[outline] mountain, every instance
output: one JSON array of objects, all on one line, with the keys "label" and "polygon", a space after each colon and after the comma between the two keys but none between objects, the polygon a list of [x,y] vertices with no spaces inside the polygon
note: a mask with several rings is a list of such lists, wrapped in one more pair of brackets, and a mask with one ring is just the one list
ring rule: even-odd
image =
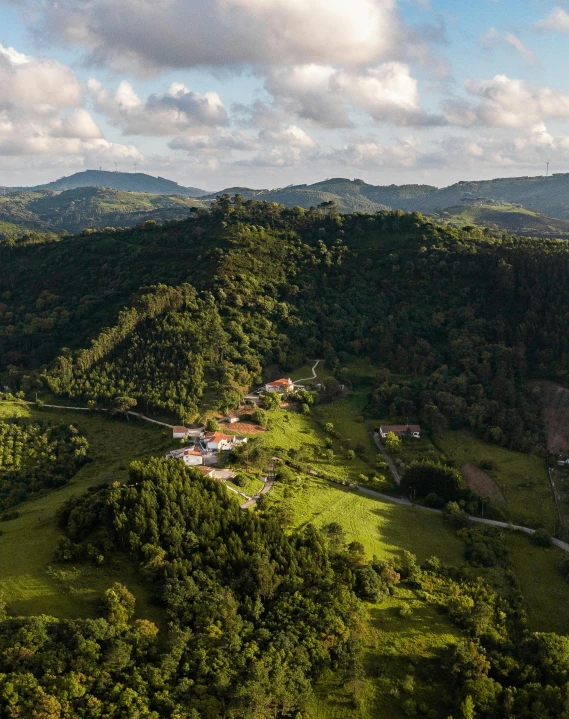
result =
[{"label": "mountain", "polygon": [[86,187],[103,187],[126,191],[173,195],[177,194],[189,197],[199,197],[208,193],[198,188],[184,187],[173,181],[160,177],[156,177],[143,173],[132,173],[95,170],[87,170],[57,180],[53,182],[33,187],[10,188],[16,190],[27,190],[31,191],[46,190],[61,191]]},{"label": "mountain", "polygon": [[131,226],[147,220],[163,221],[186,218],[193,208],[203,206],[202,202],[194,198],[177,195],[170,196],[161,194],[137,193],[105,188],[91,187],[82,187],[75,189],[62,191],[44,190],[14,192],[0,197],[0,234],[17,236],[29,231],[44,232],[61,232],[78,233],[85,229],[100,228],[110,226]]},{"label": "mountain", "polygon": [[[357,179],[334,178],[308,185],[304,184],[269,190],[257,190],[250,188],[231,188],[204,196],[203,200],[210,200],[224,193],[234,194],[238,192],[245,198],[277,202],[289,207],[297,205],[306,208],[333,201],[341,212],[376,212],[386,208],[421,212],[425,214],[440,214],[450,207],[455,208],[463,203],[508,204],[519,205],[532,212],[563,220],[569,219],[569,174],[557,174],[550,177],[529,177],[507,178],[474,182],[460,182],[445,188],[426,185],[399,185],[378,186],[369,184]],[[508,230],[511,217],[503,217],[507,224],[502,224],[497,213],[492,221],[501,229]],[[546,227],[547,221],[529,225],[528,232],[539,231],[539,226]],[[526,234],[525,230],[517,229],[518,233]],[[559,235],[548,231],[546,235]]]}]

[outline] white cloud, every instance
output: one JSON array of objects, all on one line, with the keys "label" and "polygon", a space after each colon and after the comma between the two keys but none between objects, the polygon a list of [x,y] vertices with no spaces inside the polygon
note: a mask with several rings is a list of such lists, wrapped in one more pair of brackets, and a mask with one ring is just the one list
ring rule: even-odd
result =
[{"label": "white cloud", "polygon": [[158,7],[149,0],[62,0],[40,6],[32,0],[13,0],[39,17],[39,32],[45,37],[85,47],[92,59],[103,63],[112,62],[123,70],[135,67],[145,70],[206,66],[216,67],[275,64],[349,64],[374,63],[394,52],[405,34],[394,0],[283,0],[169,0]]},{"label": "white cloud", "polygon": [[441,119],[427,114],[420,107],[417,81],[411,75],[410,66],[392,60],[372,68],[347,70],[312,64],[283,69],[273,69],[268,74],[265,87],[286,110],[323,127],[332,128],[344,128],[354,126],[348,112],[349,108],[366,111],[376,122],[393,122],[404,125],[418,125],[441,124]]},{"label": "white cloud", "polygon": [[546,18],[536,23],[536,28],[542,30],[546,31],[569,32],[569,13],[557,5]]},{"label": "white cloud", "polygon": [[0,155],[13,158],[38,156],[49,158],[56,166],[63,158],[74,157],[78,163],[124,157],[141,158],[141,153],[133,146],[108,142],[91,114],[85,109],[83,89],[72,69],[54,60],[27,56],[12,48],[0,46]]},{"label": "white cloud", "polygon": [[490,27],[487,33],[480,38],[479,42],[484,48],[491,49],[495,48],[502,43],[505,43],[511,47],[531,65],[537,64],[537,59],[535,53],[527,47],[523,41],[518,36],[511,32],[500,33],[495,27]]},{"label": "white cloud", "polygon": [[87,84],[97,110],[107,115],[116,126],[120,127],[125,135],[141,135],[154,136],[178,134],[192,128],[209,127],[225,125],[228,121],[227,113],[217,92],[196,93],[191,91],[182,83],[173,82],[164,94],[151,94],[144,103],[137,95],[129,82],[123,80],[119,85],[115,95],[111,97],[108,91],[96,79],[90,79]]},{"label": "white cloud", "polygon": [[519,79],[513,79],[503,75],[497,75],[489,81],[466,80],[465,87],[472,96],[479,98],[479,102],[475,105],[462,102],[450,103],[445,116],[450,124],[463,125],[472,125],[479,124],[488,126],[517,128],[538,126],[548,119],[569,119],[569,93],[546,87],[534,87]]}]

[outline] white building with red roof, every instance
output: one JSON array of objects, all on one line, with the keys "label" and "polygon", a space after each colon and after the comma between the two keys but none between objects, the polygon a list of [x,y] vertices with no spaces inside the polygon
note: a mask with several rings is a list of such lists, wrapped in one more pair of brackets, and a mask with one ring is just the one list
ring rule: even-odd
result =
[{"label": "white building with red roof", "polygon": [[173,438],[176,439],[188,437],[190,433],[189,429],[183,426],[175,426],[171,429],[173,429]]},{"label": "white building with red roof", "polygon": [[289,392],[294,390],[294,382],[289,378],[283,378],[267,383],[264,388],[266,392],[281,392],[279,393]]}]

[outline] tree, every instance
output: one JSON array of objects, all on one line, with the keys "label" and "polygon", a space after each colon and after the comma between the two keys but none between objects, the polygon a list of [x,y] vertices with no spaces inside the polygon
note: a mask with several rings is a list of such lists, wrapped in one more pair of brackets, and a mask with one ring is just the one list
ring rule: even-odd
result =
[{"label": "tree", "polygon": [[117,582],[105,592],[103,602],[108,621],[112,624],[126,624],[129,620],[134,612],[135,604],[135,598],[129,590],[122,584]]},{"label": "tree", "polygon": [[255,410],[252,416],[254,422],[263,427],[267,427],[268,416],[266,410],[260,408]]},{"label": "tree", "polygon": [[126,396],[118,396],[113,399],[113,403],[112,405],[114,413],[119,412],[123,412],[128,417],[127,412],[137,405],[137,400],[134,398]]},{"label": "tree", "polygon": [[277,392],[265,392],[261,395],[259,404],[262,409],[268,410],[272,410],[276,409],[280,407],[281,399],[281,395]]},{"label": "tree", "polygon": [[393,454],[398,454],[401,450],[402,446],[402,442],[401,438],[397,436],[394,432],[389,432],[384,440],[384,444],[387,451]]},{"label": "tree", "polygon": [[206,423],[206,430],[209,432],[213,432],[218,431],[220,430],[220,426],[218,421],[214,418],[209,418]]},{"label": "tree", "polygon": [[405,490],[419,498],[423,498],[430,494],[434,494],[447,502],[451,502],[460,498],[465,493],[466,485],[460,472],[450,467],[431,461],[417,461],[410,464],[404,471],[402,485]]}]

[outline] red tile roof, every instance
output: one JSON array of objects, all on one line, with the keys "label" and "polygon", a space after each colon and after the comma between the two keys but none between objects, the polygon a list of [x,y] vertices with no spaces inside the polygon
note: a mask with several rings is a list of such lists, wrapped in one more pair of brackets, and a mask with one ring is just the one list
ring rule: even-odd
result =
[{"label": "red tile roof", "polygon": [[216,432],[211,432],[204,435],[205,440],[213,442],[218,443],[223,440],[234,440],[234,435],[228,435],[218,431],[214,431]]},{"label": "red tile roof", "polygon": [[183,426],[174,426],[173,429],[173,433],[179,433],[190,432],[188,431],[190,430]]},{"label": "red tile roof", "polygon": [[277,380],[267,383],[267,386],[281,387],[282,386],[289,386],[293,384],[293,382],[288,378],[284,378]]},{"label": "red tile roof", "polygon": [[208,467],[200,466],[199,466],[195,468],[197,469],[207,476],[208,475],[210,475],[214,473],[214,469]]},{"label": "red tile roof", "polygon": [[195,448],[189,448],[184,450],[184,455],[186,455],[201,456],[201,452],[198,448],[194,447]]}]

